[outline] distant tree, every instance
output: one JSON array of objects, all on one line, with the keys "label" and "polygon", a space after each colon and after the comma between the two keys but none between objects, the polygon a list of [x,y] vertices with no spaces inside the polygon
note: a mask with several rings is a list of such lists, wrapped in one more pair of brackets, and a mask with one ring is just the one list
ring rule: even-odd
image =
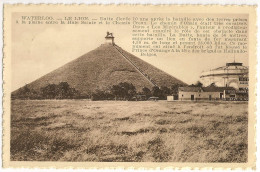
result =
[{"label": "distant tree", "polygon": [[71,92],[69,84],[66,82],[62,82],[60,83],[55,87],[57,87],[56,90],[56,98],[61,98],[59,99],[68,98],[71,96],[70,90]]},{"label": "distant tree", "polygon": [[163,99],[167,99],[167,96],[171,94],[171,92],[170,88],[166,87],[167,86],[163,86],[160,88],[161,92],[160,98]]},{"label": "distant tree", "polygon": [[111,89],[112,94],[114,95],[116,100],[121,97],[122,97],[122,94],[121,89],[119,85],[113,85]]},{"label": "distant tree", "polygon": [[199,81],[198,81],[194,84],[189,85],[189,87],[202,87],[204,85]]},{"label": "distant tree", "polygon": [[54,84],[49,84],[46,86],[41,88],[41,91],[43,98],[48,99],[54,99],[56,97],[57,93],[57,86]]},{"label": "distant tree", "polygon": [[18,91],[14,94],[13,92],[11,95],[12,99],[35,99],[39,98],[39,94],[34,90],[29,88],[28,85],[26,85],[23,87],[18,89]]},{"label": "distant tree", "polygon": [[183,84],[175,83],[177,84],[173,84],[171,87],[171,94],[178,94],[178,91],[179,87],[183,87]]},{"label": "distant tree", "polygon": [[214,82],[210,84],[210,86],[217,87],[215,83],[216,82]]},{"label": "distant tree", "polygon": [[158,86],[154,86],[152,89],[152,95],[156,97],[160,97],[161,95],[161,91],[159,87]]},{"label": "distant tree", "polygon": [[142,88],[142,90],[141,94],[147,95],[146,96],[146,98],[150,97],[152,94],[151,90],[149,88],[146,87]]},{"label": "distant tree", "polygon": [[110,90],[108,91],[104,91],[105,100],[110,100],[114,99],[114,95],[110,93],[112,92]]},{"label": "distant tree", "polygon": [[91,99],[94,100],[101,100],[103,97],[103,91],[96,89],[94,93],[92,95]]},{"label": "distant tree", "polygon": [[136,93],[136,89],[132,83],[122,82],[117,85],[113,85],[111,89],[111,93],[115,96],[115,100],[116,99],[130,100]]},{"label": "distant tree", "polygon": [[70,88],[70,91],[67,93],[69,93],[67,98],[71,98],[76,99],[80,98],[81,95],[79,91],[74,88]]},{"label": "distant tree", "polygon": [[204,86],[203,85],[200,81],[197,81],[195,85],[195,86],[200,87]]},{"label": "distant tree", "polygon": [[17,92],[11,94],[12,99],[17,99],[15,98],[22,99],[64,99],[81,98],[81,95],[79,91],[78,91],[74,88],[70,87],[68,83],[66,82],[61,82],[57,85],[58,84],[49,84],[43,87],[36,91],[27,85],[17,90]]},{"label": "distant tree", "polygon": [[109,92],[111,91],[105,91],[96,89],[94,93],[92,93],[91,98],[91,100],[95,100],[93,101],[98,100],[110,100],[114,99],[114,95]]},{"label": "distant tree", "polygon": [[121,88],[123,94],[124,100],[128,100],[132,98],[136,93],[136,89],[134,85],[132,83],[122,82],[124,83],[119,83],[119,85]]},{"label": "distant tree", "polygon": [[167,96],[171,94],[172,90],[169,88],[165,86],[163,86],[160,88],[156,86],[152,88],[152,95],[159,98],[159,99],[164,100],[168,97]]},{"label": "distant tree", "polygon": [[67,82],[62,82],[57,85],[55,84],[49,84],[46,86],[41,88],[41,94],[43,98],[48,99],[67,99],[76,98],[80,97],[80,93],[74,88],[71,88]]}]

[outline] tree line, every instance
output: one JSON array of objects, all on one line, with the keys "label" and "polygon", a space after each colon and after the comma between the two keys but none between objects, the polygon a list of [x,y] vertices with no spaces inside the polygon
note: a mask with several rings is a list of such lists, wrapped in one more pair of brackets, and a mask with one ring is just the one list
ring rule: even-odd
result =
[{"label": "tree line", "polygon": [[[135,87],[132,83],[122,82],[120,84],[114,85],[108,90],[107,91],[97,90],[93,93],[91,95],[91,99],[94,100],[146,100],[150,97],[156,97],[161,100],[166,100],[168,95],[177,95],[178,93],[178,88],[184,85],[180,84],[175,84],[173,85],[169,88],[165,86],[159,87],[155,86],[150,89],[146,87],[143,87],[141,91],[137,91]],[[140,96],[142,96],[142,99],[139,99]]]},{"label": "tree line", "polygon": [[150,97],[156,97],[161,100],[166,100],[168,95],[178,95],[178,87],[184,86],[181,84],[175,84],[170,87],[164,87],[166,86],[158,87],[152,87],[152,89],[145,87],[140,91],[137,91],[135,87],[132,83],[122,82],[113,86],[107,90],[100,90],[98,89],[93,92],[88,94],[84,94],[73,88],[66,82],[62,82],[58,84],[49,84],[37,91],[28,87],[28,85],[26,85],[11,95],[13,99],[81,99],[104,100],[138,100],[138,97],[142,96],[142,100],[146,100]]},{"label": "tree line", "polygon": [[49,84],[46,86],[39,89],[41,90],[37,91],[33,90],[35,89],[31,89],[26,85],[18,90],[15,94],[13,92],[11,95],[12,99],[74,99],[80,97],[80,93],[75,88],[71,88],[67,82],[61,82],[58,84]]}]

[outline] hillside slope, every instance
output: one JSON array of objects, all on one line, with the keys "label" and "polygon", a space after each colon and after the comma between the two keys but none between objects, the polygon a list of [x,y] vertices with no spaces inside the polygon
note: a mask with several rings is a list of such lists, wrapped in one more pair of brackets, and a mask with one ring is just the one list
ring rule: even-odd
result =
[{"label": "hillside slope", "polygon": [[[27,85],[31,89],[38,90],[48,84],[57,84],[61,82],[68,82],[68,84],[76,89],[82,93],[89,93],[93,92],[98,89],[101,90],[106,90],[118,83],[123,82],[128,82],[133,84],[139,92],[143,87],[147,87],[151,89],[155,85],[154,82],[159,86],[170,86],[175,83],[184,83],[177,79],[149,64],[145,62],[125,51],[120,48],[120,53],[118,47],[111,44],[102,44],[101,46],[80,57],[49,73]],[[127,55],[128,61],[123,54]],[[148,79],[153,78],[153,82]],[[144,71],[145,75],[141,72]]]},{"label": "hillside slope", "polygon": [[121,51],[134,63],[145,73],[159,86],[164,86],[171,87],[172,85],[177,83],[180,84],[187,85],[184,82],[170,75],[163,71],[148,63],[130,53],[122,49],[121,47],[117,46],[117,48]]}]

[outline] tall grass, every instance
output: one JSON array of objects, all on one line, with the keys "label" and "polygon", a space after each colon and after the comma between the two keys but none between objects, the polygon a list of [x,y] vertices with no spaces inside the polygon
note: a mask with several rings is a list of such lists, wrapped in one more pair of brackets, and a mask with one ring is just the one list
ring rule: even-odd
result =
[{"label": "tall grass", "polygon": [[144,162],[247,162],[247,128],[248,122],[247,103],[236,103],[228,102],[212,103],[202,102],[198,103],[186,102],[168,102],[164,101],[154,102],[119,102],[108,101],[96,102],[80,100],[46,100],[42,101],[28,100],[12,100],[11,129],[11,160],[18,161],[91,161]]}]

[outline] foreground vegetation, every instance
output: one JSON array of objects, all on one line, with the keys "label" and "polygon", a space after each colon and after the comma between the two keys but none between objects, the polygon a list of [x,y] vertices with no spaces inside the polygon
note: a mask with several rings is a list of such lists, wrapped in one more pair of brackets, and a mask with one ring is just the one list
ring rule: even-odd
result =
[{"label": "foreground vegetation", "polygon": [[20,161],[26,161],[30,160],[39,161],[116,161],[120,162],[124,161],[161,162],[247,162],[247,123],[248,122],[247,103],[236,102],[172,102],[160,101],[156,102],[102,101],[72,100],[13,100],[11,108],[11,160]]}]

